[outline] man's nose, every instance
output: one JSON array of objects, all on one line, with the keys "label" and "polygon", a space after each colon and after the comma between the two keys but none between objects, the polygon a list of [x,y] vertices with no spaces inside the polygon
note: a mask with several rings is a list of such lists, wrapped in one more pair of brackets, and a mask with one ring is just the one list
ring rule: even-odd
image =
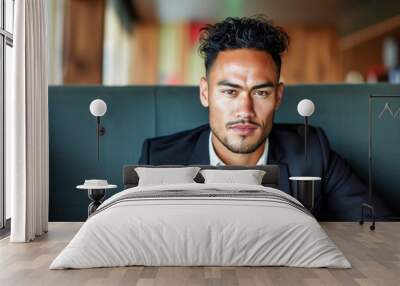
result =
[{"label": "man's nose", "polygon": [[241,95],[240,95],[238,99],[236,111],[236,114],[235,114],[237,118],[253,118],[255,115],[253,103],[253,99],[252,99],[251,95],[245,94]]}]

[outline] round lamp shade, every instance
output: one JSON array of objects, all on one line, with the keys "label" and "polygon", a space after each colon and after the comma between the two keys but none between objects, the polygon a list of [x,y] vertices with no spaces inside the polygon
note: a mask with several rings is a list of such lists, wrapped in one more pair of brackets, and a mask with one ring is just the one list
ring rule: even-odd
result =
[{"label": "round lamp shade", "polygon": [[298,104],[297,109],[299,114],[304,117],[309,116],[310,116],[314,113],[315,109],[315,105],[314,104],[311,100],[307,99],[302,99]]},{"label": "round lamp shade", "polygon": [[99,99],[96,99],[92,101],[90,105],[90,110],[91,114],[97,117],[101,117],[102,116],[106,113],[107,109],[107,105],[106,104],[103,100]]}]

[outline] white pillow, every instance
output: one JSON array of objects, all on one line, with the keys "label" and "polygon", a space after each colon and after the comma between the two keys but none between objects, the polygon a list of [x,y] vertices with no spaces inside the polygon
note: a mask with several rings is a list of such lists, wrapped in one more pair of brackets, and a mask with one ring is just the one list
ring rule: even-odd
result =
[{"label": "white pillow", "polygon": [[228,170],[210,169],[200,170],[201,175],[205,178],[205,183],[227,183],[244,184],[257,185],[261,185],[264,176],[266,172],[262,170],[247,169],[245,170]]},{"label": "white pillow", "polygon": [[150,168],[144,167],[136,167],[135,170],[138,175],[139,179],[138,186],[153,185],[176,184],[191,183],[195,183],[194,179],[200,169],[199,167],[183,167],[173,168],[169,167],[161,168],[155,167]]}]

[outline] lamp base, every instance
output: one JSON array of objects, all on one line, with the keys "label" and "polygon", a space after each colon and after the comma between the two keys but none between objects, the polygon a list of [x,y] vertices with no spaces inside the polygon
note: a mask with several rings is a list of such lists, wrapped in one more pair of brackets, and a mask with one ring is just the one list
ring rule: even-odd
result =
[{"label": "lamp base", "polygon": [[97,210],[97,209],[101,204],[102,203],[105,196],[105,189],[88,189],[88,196],[91,202],[88,207],[88,217],[94,212]]}]

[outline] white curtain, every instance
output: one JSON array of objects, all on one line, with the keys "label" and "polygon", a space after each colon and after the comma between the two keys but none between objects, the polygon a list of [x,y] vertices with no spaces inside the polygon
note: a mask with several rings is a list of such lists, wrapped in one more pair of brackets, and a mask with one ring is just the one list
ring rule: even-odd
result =
[{"label": "white curtain", "polygon": [[11,233],[10,242],[28,242],[48,231],[48,190],[49,180],[48,157],[48,93],[47,70],[46,13],[45,0],[17,0],[15,4],[14,60],[13,89],[11,96],[6,98],[7,111],[6,112],[6,186],[11,189]]},{"label": "white curtain", "polygon": [[48,56],[48,80],[50,85],[59,85],[63,84],[63,37],[64,17],[66,6],[67,0],[47,0],[47,34]]}]

